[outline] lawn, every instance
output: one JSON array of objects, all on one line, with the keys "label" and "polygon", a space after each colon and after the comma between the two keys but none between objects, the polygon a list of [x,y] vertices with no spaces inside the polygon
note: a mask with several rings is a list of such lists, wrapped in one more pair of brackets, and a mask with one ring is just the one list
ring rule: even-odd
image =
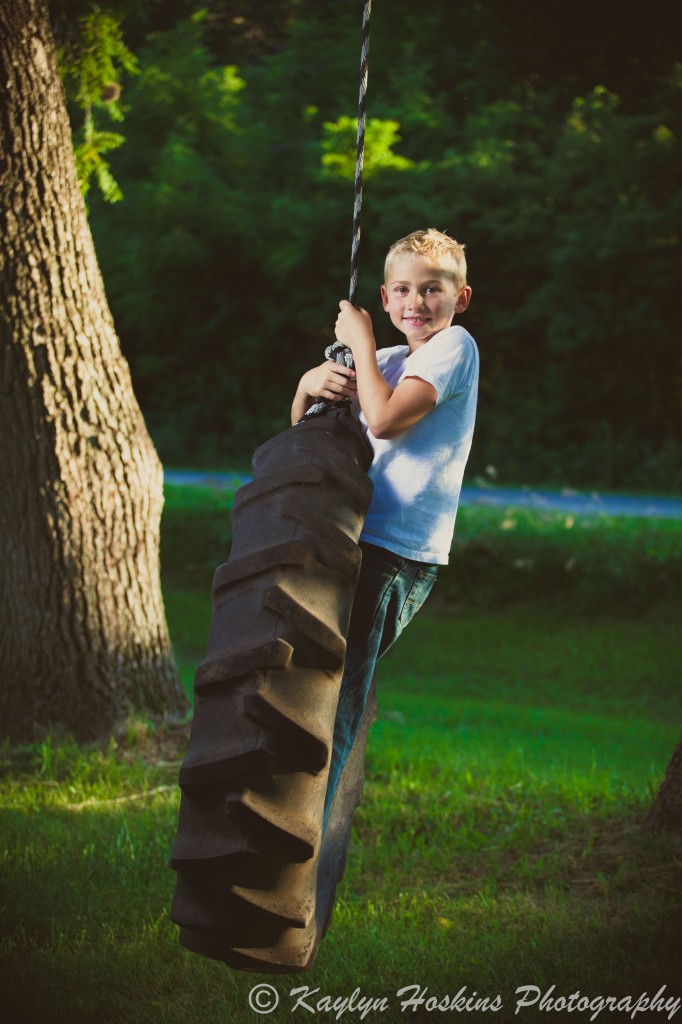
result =
[{"label": "lawn", "polygon": [[[490,582],[471,582],[472,601],[463,600],[456,558],[431,603],[382,663],[378,679],[379,717],[370,734],[365,795],[356,817],[351,850],[333,921],[312,972],[294,976],[244,975],[180,949],[168,912],[174,880],[168,861],[178,810],[177,772],[185,731],[132,721],[127,735],[99,749],[82,749],[64,738],[3,752],[1,1004],[8,1024],[227,1024],[263,1019],[249,1007],[249,992],[255,984],[272,984],[281,1002],[271,1021],[359,1019],[382,1021],[448,1019],[522,1021],[630,1020],[633,1004],[644,992],[682,998],[681,840],[649,835],[643,818],[680,732],[679,611],[668,589],[679,555],[681,529],[607,520],[589,527],[517,512],[462,516],[460,548],[478,544],[483,564],[502,567],[507,581],[522,542],[534,560],[548,566],[577,527],[585,576],[593,585],[574,589],[567,570],[558,575],[552,601],[525,568],[526,591],[484,593]],[[164,586],[168,616],[184,681],[188,686],[207,637],[211,567],[229,551],[228,495],[170,493],[164,528]],[[599,593],[630,567],[628,595],[599,607]],[[523,1005],[553,987],[549,1000],[580,992],[573,1003]],[[647,602],[632,600],[637,570],[646,576]],[[636,1014],[635,1021],[668,1019],[669,1010]],[[353,1004],[330,1005],[360,989]],[[470,1011],[453,1002],[462,988]],[[616,1010],[598,997],[622,1000]]]}]

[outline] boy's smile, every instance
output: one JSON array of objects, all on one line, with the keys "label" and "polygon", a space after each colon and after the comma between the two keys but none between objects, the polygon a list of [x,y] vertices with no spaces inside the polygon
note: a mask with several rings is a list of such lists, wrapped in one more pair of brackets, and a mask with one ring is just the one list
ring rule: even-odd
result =
[{"label": "boy's smile", "polygon": [[392,323],[405,335],[411,351],[430,340],[435,334],[449,326],[455,313],[463,311],[468,304],[471,292],[468,286],[458,290],[453,282],[439,267],[422,255],[396,257],[391,264],[388,279],[381,289],[384,310],[388,312]]}]

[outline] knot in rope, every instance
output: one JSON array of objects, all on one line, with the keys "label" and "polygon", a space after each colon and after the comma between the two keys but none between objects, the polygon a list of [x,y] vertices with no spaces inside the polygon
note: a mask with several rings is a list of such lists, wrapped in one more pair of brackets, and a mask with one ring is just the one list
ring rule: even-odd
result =
[{"label": "knot in rope", "polygon": [[[350,411],[351,399],[347,398],[337,402],[329,400],[320,399],[312,405],[301,419],[299,423],[315,417],[324,413],[329,413],[349,415]],[[335,341],[324,350],[326,358],[349,368],[354,369],[353,355],[350,349],[339,341]]]}]

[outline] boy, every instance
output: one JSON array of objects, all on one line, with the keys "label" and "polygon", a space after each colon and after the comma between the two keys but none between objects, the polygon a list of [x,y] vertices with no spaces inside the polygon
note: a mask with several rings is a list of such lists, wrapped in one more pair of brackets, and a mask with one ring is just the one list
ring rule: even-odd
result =
[{"label": "boy", "polygon": [[387,254],[381,295],[384,309],[407,343],[377,351],[370,314],[342,300],[336,324],[336,338],[353,351],[355,371],[330,361],[311,369],[301,378],[292,407],[292,424],[296,424],[314,400],[353,398],[353,411],[365,428],[375,455],[368,474],[375,484],[373,498],[360,539],[363,558],[349,629],[345,667],[336,718],[324,820],[326,824],[336,789],[360,725],[376,665],[426,599],[436,578],[438,564],[447,564],[464,469],[472,442],[478,386],[479,355],[474,340],[463,327],[452,326],[453,317],[467,308],[471,295],[463,246],[442,232],[429,229],[412,233],[394,244]]}]

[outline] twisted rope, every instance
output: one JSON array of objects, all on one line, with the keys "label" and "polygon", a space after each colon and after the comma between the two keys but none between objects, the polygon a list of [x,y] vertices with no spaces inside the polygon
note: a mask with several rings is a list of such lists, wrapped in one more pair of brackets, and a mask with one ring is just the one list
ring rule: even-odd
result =
[{"label": "twisted rope", "polygon": [[356,303],[360,238],[360,216],[362,201],[366,114],[367,100],[368,70],[369,39],[371,0],[365,0],[363,13],[361,55],[356,154],[356,167],[354,189],[353,233],[351,255],[351,266],[349,292],[349,300],[354,306]]},{"label": "twisted rope", "polygon": [[[354,187],[353,233],[352,239],[349,296],[349,302],[356,305],[360,240],[361,233],[360,220],[362,196],[368,76],[369,35],[370,27],[371,0],[365,0],[363,9],[359,96],[358,107],[356,154],[356,165]],[[330,411],[347,414],[350,408],[351,399],[344,399],[338,403],[328,400],[319,400],[310,407],[302,418],[301,422]],[[354,369],[354,364],[351,350],[336,340],[325,349],[325,358]]]}]

